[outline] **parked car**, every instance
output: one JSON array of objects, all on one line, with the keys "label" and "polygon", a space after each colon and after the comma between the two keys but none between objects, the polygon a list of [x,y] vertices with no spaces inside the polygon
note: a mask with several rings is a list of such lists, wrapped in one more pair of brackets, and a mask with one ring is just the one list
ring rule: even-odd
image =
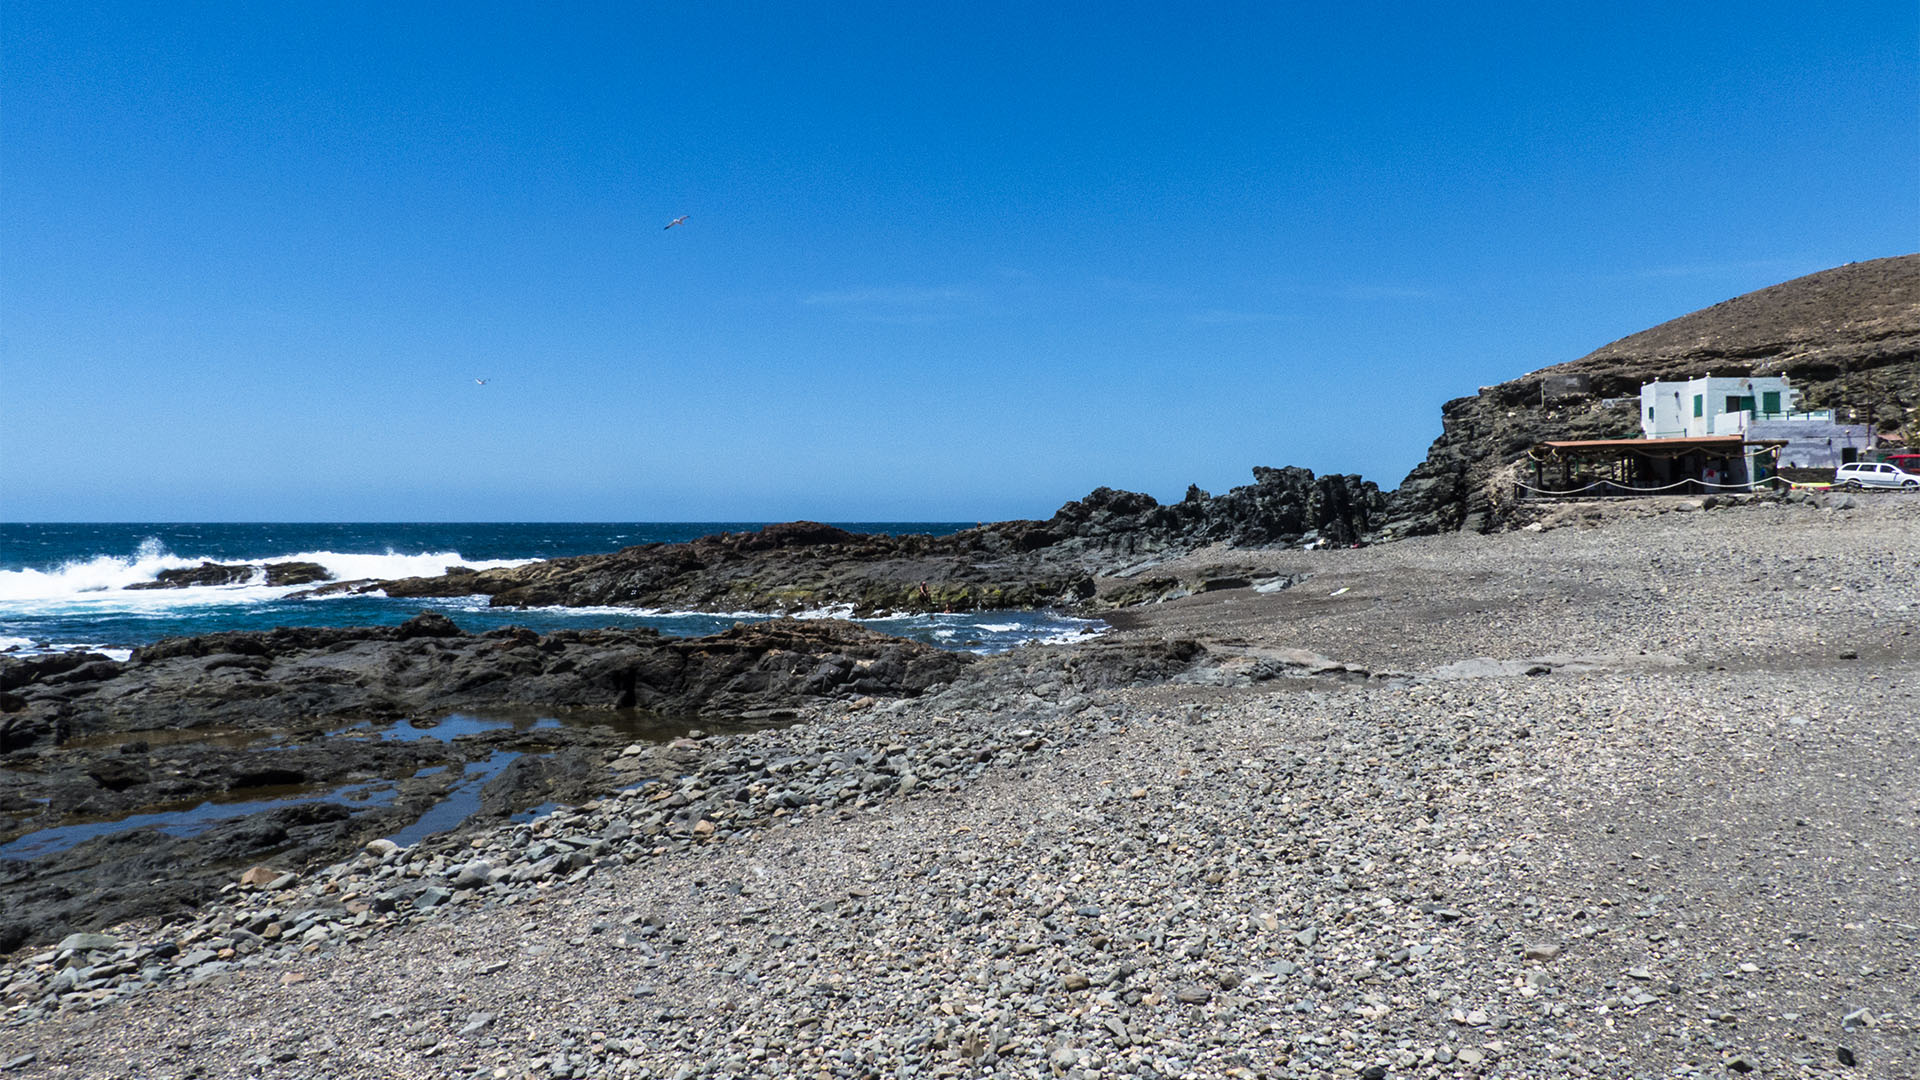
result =
[{"label": "parked car", "polygon": [[1878,487],[1908,489],[1920,489],[1920,474],[1908,472],[1890,464],[1879,462],[1852,462],[1838,467],[1834,481],[1836,485],[1856,490],[1866,487]]}]

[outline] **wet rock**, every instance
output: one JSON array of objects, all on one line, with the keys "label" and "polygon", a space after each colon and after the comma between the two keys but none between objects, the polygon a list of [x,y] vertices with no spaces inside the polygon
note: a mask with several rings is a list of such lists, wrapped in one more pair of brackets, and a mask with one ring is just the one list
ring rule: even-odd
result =
[{"label": "wet rock", "polygon": [[196,567],[160,571],[152,581],[129,584],[126,588],[136,590],[220,586],[246,583],[252,580],[258,568],[250,564],[226,564],[205,561]]},{"label": "wet rock", "polygon": [[310,562],[289,561],[267,564],[263,568],[267,585],[277,587],[311,584],[331,580],[332,575],[323,565]]},{"label": "wet rock", "polygon": [[[393,628],[285,628],[168,639],[136,651],[128,664],[102,663],[85,681],[74,678],[87,664],[0,660],[0,675],[25,702],[20,716],[9,719],[19,739],[41,740],[58,726],[71,737],[134,729],[228,727],[251,729],[312,725],[317,718],[373,717],[536,705],[543,708],[644,709],[670,715],[737,715],[758,710],[772,717],[794,704],[827,696],[912,695],[953,679],[974,657],[877,633],[847,622],[782,620],[740,626],[707,637],[678,640],[645,629],[562,631],[541,638],[518,628],[468,636],[441,615],[428,613]],[[845,659],[849,677],[838,681],[814,678],[824,656]],[[138,777],[138,764],[101,766],[116,783]]]}]

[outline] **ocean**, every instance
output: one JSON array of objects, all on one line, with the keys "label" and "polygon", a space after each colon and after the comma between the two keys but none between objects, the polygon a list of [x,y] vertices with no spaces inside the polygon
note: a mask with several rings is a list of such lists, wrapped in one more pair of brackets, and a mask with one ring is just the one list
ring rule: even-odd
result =
[{"label": "ocean", "polygon": [[[195,567],[204,561],[224,563],[315,562],[327,568],[337,580],[436,575],[452,564],[484,569],[564,556],[602,553],[644,543],[679,542],[718,532],[758,529],[764,522],[673,523],[228,523],[0,524],[0,653],[26,654],[85,648],[123,659],[136,647],[167,637],[291,626],[395,625],[423,611],[437,611],[472,633],[514,624],[545,633],[560,628],[644,626],[675,636],[699,636],[772,616],[764,612],[708,613],[640,610],[614,607],[494,609],[483,596],[430,600],[394,600],[381,595],[298,598],[309,586],[236,585],[142,590],[129,588],[166,570]],[[1098,631],[1101,623],[1048,612],[974,612],[860,620],[877,630],[945,647],[986,653],[1003,651],[1025,643],[1071,641]],[[852,532],[948,535],[972,522],[846,522],[838,525]]]}]

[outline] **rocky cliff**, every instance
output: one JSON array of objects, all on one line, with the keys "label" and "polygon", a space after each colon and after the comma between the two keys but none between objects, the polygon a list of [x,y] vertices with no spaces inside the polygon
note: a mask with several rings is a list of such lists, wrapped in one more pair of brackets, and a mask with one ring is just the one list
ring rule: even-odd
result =
[{"label": "rocky cliff", "polygon": [[1845,265],[1749,293],[1616,341],[1578,359],[1546,368],[1443,405],[1443,433],[1393,495],[1386,516],[1386,536],[1395,537],[1454,530],[1488,531],[1502,525],[1512,496],[1502,471],[1537,442],[1550,439],[1638,437],[1638,390],[1645,381],[1786,374],[1802,392],[1806,408],[1833,408],[1863,424],[1871,420],[1883,433],[1910,437],[1920,420],[1920,254]]}]

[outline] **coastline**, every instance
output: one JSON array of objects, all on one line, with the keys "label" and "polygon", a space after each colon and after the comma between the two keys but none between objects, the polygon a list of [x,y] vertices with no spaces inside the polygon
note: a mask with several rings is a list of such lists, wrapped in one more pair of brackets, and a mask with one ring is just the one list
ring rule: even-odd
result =
[{"label": "coastline", "polygon": [[[14,956],[0,1059],[22,1075],[199,1074],[204,1075],[768,1075],[915,1071],[920,1075],[1635,1075],[1742,1070],[1817,1076],[1852,1058],[1877,1076],[1917,1072],[1912,955],[1920,810],[1920,502],[1897,497],[1679,509],[1574,508],[1538,532],[1429,537],[1351,551],[1207,549],[1167,565],[1190,580],[1290,579],[1291,588],[1224,587],[1127,613],[1101,640],[989,658],[923,698],[815,706],[795,727],[693,740],[639,753],[670,782],[393,860],[361,858],[264,892],[238,888],[194,925],[130,929],[128,942],[244,943],[245,911],[322,911],[284,959],[258,948],[98,1010],[70,984],[66,1008],[46,1014],[32,991],[91,958]],[[385,871],[446,898],[353,923]],[[568,871],[454,886],[476,856],[501,869],[538,864],[561,847]]]}]

